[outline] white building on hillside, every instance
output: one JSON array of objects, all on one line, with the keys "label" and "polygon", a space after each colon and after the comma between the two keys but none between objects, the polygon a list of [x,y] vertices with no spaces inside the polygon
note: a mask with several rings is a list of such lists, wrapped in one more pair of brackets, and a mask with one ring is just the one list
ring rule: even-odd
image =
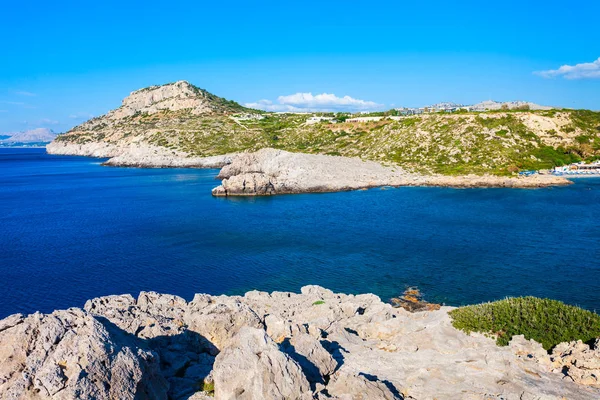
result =
[{"label": "white building on hillside", "polygon": [[306,124],[315,124],[323,121],[334,122],[335,122],[333,117],[327,117],[315,116],[311,116],[306,122]]},{"label": "white building on hillside", "polygon": [[381,116],[374,116],[372,117],[358,117],[346,119],[346,122],[362,122],[379,121],[383,119],[385,117]]}]

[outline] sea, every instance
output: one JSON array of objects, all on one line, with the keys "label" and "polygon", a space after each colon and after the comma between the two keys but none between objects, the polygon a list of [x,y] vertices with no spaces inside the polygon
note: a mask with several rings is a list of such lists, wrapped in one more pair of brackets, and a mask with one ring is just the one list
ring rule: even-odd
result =
[{"label": "sea", "polygon": [[251,290],[299,292],[303,285],[321,285],[339,293],[374,293],[386,301],[401,294],[409,287],[418,287],[428,301],[457,306],[525,295],[553,298],[591,310],[600,310],[600,178],[577,179],[572,186],[537,189],[461,189],[424,187],[384,188],[350,192],[247,198],[213,198],[210,190],[217,185],[217,170],[187,169],[148,169],[104,167],[101,159],[47,155],[44,149],[8,149],[0,149],[0,319],[14,313],[48,312],[71,307],[82,307],[87,299],[106,295],[152,291],[175,294],[190,300],[195,293],[239,295]]}]

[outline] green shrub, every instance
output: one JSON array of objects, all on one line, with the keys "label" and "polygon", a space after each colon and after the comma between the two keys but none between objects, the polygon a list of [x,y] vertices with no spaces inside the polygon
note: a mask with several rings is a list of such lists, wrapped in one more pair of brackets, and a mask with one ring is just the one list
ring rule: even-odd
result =
[{"label": "green shrub", "polygon": [[524,335],[526,339],[532,339],[542,344],[545,350],[549,350],[561,342],[567,342],[577,340],[588,342],[600,336],[600,316],[592,312],[554,300],[531,297],[517,297],[483,304],[461,307],[450,312],[453,326],[468,333],[473,332],[495,335],[497,339],[497,344],[503,346],[507,345],[514,335]]},{"label": "green shrub", "polygon": [[202,391],[206,393],[210,396],[214,396],[215,387],[214,386],[214,382],[207,382],[203,380],[199,382],[199,390]]},{"label": "green shrub", "polygon": [[317,300],[319,301],[316,301],[312,304],[315,305],[320,305],[325,304],[325,301],[321,300]]},{"label": "green shrub", "polygon": [[582,161],[579,157],[568,149],[561,147],[554,148],[550,146],[543,146],[531,152],[534,156],[541,160],[540,165],[535,165],[536,169],[546,168],[550,168],[557,166],[567,165],[572,163]]}]

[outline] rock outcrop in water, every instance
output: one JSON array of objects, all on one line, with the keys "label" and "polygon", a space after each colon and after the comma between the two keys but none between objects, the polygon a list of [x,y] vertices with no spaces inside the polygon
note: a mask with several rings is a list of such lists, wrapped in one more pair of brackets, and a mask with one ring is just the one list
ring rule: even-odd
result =
[{"label": "rock outcrop in water", "polygon": [[253,153],[242,153],[232,157],[231,163],[222,168],[218,176],[223,182],[211,192],[216,196],[245,196],[319,192],[330,192],[386,186],[442,186],[466,188],[471,187],[517,187],[528,188],[570,184],[571,182],[561,177],[546,175],[536,175],[528,177],[477,176],[473,175],[461,176],[426,175],[407,172],[398,167],[387,167],[375,162],[352,158],[334,156],[294,153],[273,149],[263,149]]},{"label": "rock outcrop in water", "polygon": [[452,327],[446,306],[439,310],[411,313],[384,303],[374,295],[343,295],[315,286],[306,286],[300,294],[280,292],[269,293],[253,291],[243,296],[220,296],[196,295],[190,303],[176,296],[142,292],[136,300],[129,295],[103,297],[88,301],[82,309],[71,309],[50,314],[14,315],[0,321],[0,399],[206,399],[213,395],[217,399],[580,399],[600,398],[600,387],[589,376],[597,369],[600,353],[581,344],[560,345],[551,357],[536,343],[516,336],[508,347],[498,347],[494,340],[480,335],[468,335]]}]

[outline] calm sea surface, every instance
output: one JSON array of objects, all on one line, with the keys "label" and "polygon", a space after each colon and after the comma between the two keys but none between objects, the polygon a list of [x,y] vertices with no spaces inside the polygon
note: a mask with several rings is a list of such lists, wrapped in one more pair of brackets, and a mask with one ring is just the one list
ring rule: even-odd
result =
[{"label": "calm sea surface", "polygon": [[44,149],[0,149],[0,318],[16,312],[29,313],[83,305],[86,299],[98,296],[150,290],[180,295],[188,299],[198,292],[217,294],[240,294],[252,289],[297,291],[305,284],[317,284],[346,293],[374,292],[386,300],[401,293],[409,285],[419,286],[429,300],[457,306],[518,295],[533,295],[553,298],[600,311],[600,179],[581,179],[569,187],[532,190],[492,189],[405,188],[325,194],[290,195],[265,198],[222,199],[210,197],[217,170],[103,168],[97,159],[46,155]]}]

